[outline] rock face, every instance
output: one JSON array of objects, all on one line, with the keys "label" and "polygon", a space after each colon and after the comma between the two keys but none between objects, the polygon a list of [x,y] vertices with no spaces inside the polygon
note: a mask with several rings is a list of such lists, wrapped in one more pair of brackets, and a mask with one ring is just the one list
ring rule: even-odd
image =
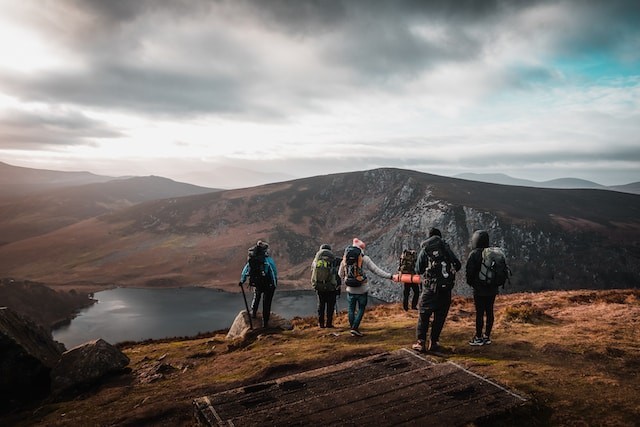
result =
[{"label": "rock face", "polygon": [[109,374],[122,371],[129,363],[129,358],[118,349],[102,339],[98,339],[78,346],[62,354],[60,361],[51,372],[51,385],[53,390],[58,392],[90,384]]},{"label": "rock face", "polygon": [[[243,338],[251,331],[248,313],[244,311],[239,312],[230,328],[226,337],[227,339],[232,340],[238,338]],[[269,329],[293,330],[293,327],[290,321],[275,313],[271,313],[269,320]],[[262,325],[262,313],[258,311],[256,319],[251,319],[254,331],[258,331],[263,330]]]},{"label": "rock face", "polygon": [[30,320],[3,306],[0,310],[0,401],[5,402],[10,399],[34,396],[48,390],[50,382],[49,377],[50,370],[55,366],[64,350],[64,346],[54,341],[50,333]]}]

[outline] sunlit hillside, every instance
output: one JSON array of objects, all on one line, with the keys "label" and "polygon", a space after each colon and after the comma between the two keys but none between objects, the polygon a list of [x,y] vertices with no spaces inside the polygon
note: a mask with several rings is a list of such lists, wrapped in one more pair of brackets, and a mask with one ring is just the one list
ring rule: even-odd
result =
[{"label": "sunlit hillside", "polygon": [[[447,351],[445,357],[429,356],[439,361],[451,360],[529,397],[530,405],[503,421],[505,425],[543,425],[626,426],[635,425],[640,416],[639,380],[637,375],[640,365],[640,292],[636,290],[580,291],[511,294],[498,297],[493,342],[490,346],[472,347],[466,343],[473,333],[474,310],[471,299],[455,298],[441,340]],[[257,333],[243,342],[228,342],[223,331],[196,338],[125,344],[121,347],[131,360],[131,372],[109,379],[92,389],[57,400],[48,400],[18,407],[0,419],[3,425],[42,426],[85,425],[152,425],[193,426],[194,422],[191,405],[194,398],[233,388],[364,356],[410,346],[414,339],[417,316],[414,312],[407,314],[396,304],[374,307],[366,313],[362,326],[365,336],[359,339],[348,335],[345,314],[340,315],[336,329],[318,329],[313,318],[295,319],[293,331]]]}]

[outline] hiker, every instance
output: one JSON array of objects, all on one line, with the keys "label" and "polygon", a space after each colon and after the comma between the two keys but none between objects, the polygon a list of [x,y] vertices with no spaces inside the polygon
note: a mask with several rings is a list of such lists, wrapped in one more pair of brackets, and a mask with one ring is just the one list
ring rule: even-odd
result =
[{"label": "hiker", "polygon": [[256,318],[261,298],[263,299],[263,327],[267,329],[270,316],[271,306],[272,301],[277,285],[277,271],[275,263],[269,254],[268,250],[269,246],[267,242],[259,240],[255,246],[249,249],[248,259],[242,271],[239,286],[242,286],[245,281],[249,278],[249,286],[253,288],[254,297],[251,304],[252,318]]},{"label": "hiker", "polygon": [[[418,283],[412,279],[417,279],[416,275],[415,266],[417,255],[415,250],[407,249],[403,249],[400,259],[398,271],[399,279],[403,284],[403,295],[402,303],[404,311],[409,311],[409,297],[412,292],[413,294],[411,301],[411,309],[416,311],[420,293],[419,281]],[[406,277],[407,281],[402,280]]]},{"label": "hiker", "polygon": [[384,279],[392,279],[393,275],[383,270],[374,263],[368,255],[364,255],[365,243],[356,237],[353,239],[352,244],[346,248],[339,269],[339,275],[342,282],[346,286],[348,309],[348,317],[351,330],[350,331],[351,335],[359,337],[363,336],[359,329],[360,324],[368,301],[368,280],[364,272],[364,268]]},{"label": "hiker", "polygon": [[333,318],[339,287],[337,272],[336,259],[332,251],[331,245],[323,244],[315,256],[312,265],[311,284],[317,294],[318,304],[317,308],[318,316],[318,326],[321,328],[333,328]]},{"label": "hiker", "polygon": [[417,341],[412,347],[415,351],[426,352],[426,337],[430,319],[433,314],[433,320],[431,329],[429,351],[440,351],[439,339],[451,304],[451,292],[455,282],[455,275],[462,265],[447,243],[443,240],[440,230],[436,228],[430,228],[428,235],[428,239],[421,244],[421,248],[416,265],[416,272],[423,275],[423,288],[420,296],[419,309],[419,316],[416,333]]},{"label": "hiker", "polygon": [[[505,281],[509,279],[510,270],[508,268],[504,259],[504,253],[498,248],[492,248],[488,251],[485,249],[490,247],[490,241],[488,232],[484,230],[477,230],[473,233],[471,242],[472,250],[467,260],[466,269],[466,283],[473,288],[473,295],[476,312],[476,331],[474,336],[469,342],[470,345],[475,346],[488,345],[492,343],[490,338],[494,320],[494,305],[499,286],[503,286]],[[493,280],[489,277],[485,268],[483,273],[483,253],[487,253],[491,254],[493,250],[497,250],[502,261],[499,261],[502,270],[498,272],[498,277]],[[486,316],[486,326],[484,320]]]}]

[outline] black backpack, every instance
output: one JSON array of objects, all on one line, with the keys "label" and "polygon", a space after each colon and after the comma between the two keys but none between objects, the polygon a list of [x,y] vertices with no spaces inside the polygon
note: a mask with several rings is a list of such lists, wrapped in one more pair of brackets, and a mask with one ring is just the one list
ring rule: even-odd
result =
[{"label": "black backpack", "polygon": [[363,270],[363,254],[361,248],[354,246],[348,246],[345,250],[343,258],[346,268],[345,285],[351,287],[360,287],[367,280]]},{"label": "black backpack", "polygon": [[271,280],[267,271],[266,260],[266,249],[260,245],[252,246],[248,251],[249,277],[249,282],[250,286],[261,286],[270,284]]},{"label": "black backpack", "polygon": [[440,236],[435,235],[426,240],[423,244],[423,250],[427,256],[428,262],[425,272],[425,276],[427,280],[436,290],[441,289],[452,289],[455,282],[455,271],[452,267],[452,264],[447,254],[446,245]]},{"label": "black backpack", "polygon": [[504,287],[505,283],[510,280],[509,278],[511,272],[506,262],[506,257],[503,250],[498,247],[491,247],[482,249],[482,262],[479,274],[480,283],[489,286]]}]

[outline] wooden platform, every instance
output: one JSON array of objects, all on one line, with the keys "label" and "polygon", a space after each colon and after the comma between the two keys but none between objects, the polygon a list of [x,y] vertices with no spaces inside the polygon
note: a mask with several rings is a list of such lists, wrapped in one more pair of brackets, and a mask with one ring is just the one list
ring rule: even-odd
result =
[{"label": "wooden platform", "polygon": [[294,375],[275,380],[226,391],[194,400],[195,416],[203,426],[307,426],[311,425],[336,426],[350,425],[369,426],[407,425],[452,426],[464,425],[481,419],[486,421],[507,411],[525,404],[526,399],[493,382],[465,369],[454,363],[434,363],[407,348],[390,353],[386,353]]}]

